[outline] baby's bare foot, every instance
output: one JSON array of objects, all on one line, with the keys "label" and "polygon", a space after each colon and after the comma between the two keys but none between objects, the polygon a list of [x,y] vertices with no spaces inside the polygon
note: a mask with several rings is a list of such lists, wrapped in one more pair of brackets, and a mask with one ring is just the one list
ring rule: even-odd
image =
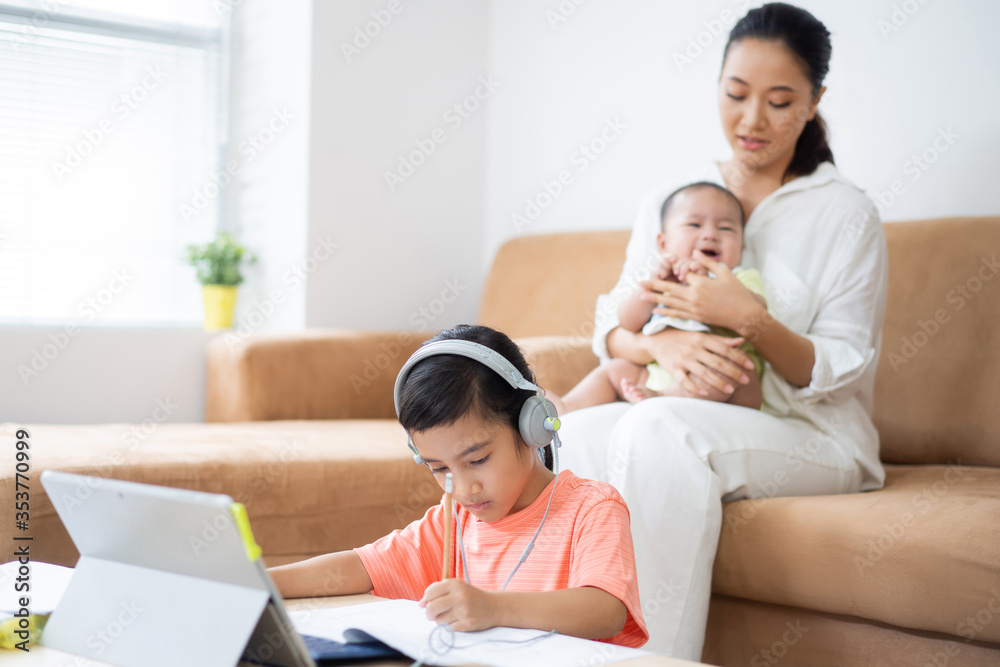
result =
[{"label": "baby's bare foot", "polygon": [[645,399],[663,395],[661,393],[647,388],[643,386],[639,386],[628,380],[623,378],[620,383],[620,387],[622,396],[626,401],[632,404],[636,404]]}]

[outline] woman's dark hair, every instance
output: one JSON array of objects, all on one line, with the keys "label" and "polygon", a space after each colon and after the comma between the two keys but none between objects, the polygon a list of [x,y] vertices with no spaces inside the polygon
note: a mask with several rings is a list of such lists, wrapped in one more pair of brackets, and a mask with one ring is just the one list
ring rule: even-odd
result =
[{"label": "woman's dark hair", "polygon": [[[508,425],[519,435],[519,418],[521,407],[536,392],[514,388],[495,371],[474,359],[452,354],[438,354],[420,361],[410,371],[400,393],[399,422],[409,432],[421,432],[432,428],[454,424],[472,409],[483,420]],[[535,383],[534,376],[518,346],[505,334],[482,325],[458,325],[453,328],[441,331],[423,344],[444,340],[466,340],[481,344],[501,354],[530,382]]]},{"label": "woman's dark hair", "polygon": [[[782,43],[799,61],[812,86],[813,98],[818,94],[827,73],[832,50],[830,34],[825,25],[804,9],[783,3],[770,3],[749,11],[732,29],[724,52],[723,63],[727,57],[731,45],[744,39],[751,38]],[[825,124],[818,111],[813,120],[808,121],[797,141],[792,159],[786,170],[785,176],[801,176],[811,174],[822,161],[834,162],[833,154],[828,144]]]}]

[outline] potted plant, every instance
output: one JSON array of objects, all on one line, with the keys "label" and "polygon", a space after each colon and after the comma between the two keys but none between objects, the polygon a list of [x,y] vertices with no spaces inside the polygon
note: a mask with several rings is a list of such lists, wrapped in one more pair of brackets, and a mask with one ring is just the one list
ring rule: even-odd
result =
[{"label": "potted plant", "polygon": [[196,268],[197,280],[201,282],[205,313],[205,331],[213,331],[231,328],[238,284],[243,282],[242,267],[256,262],[256,257],[248,253],[245,248],[237,244],[228,233],[218,233],[214,241],[204,244],[194,244],[187,247],[186,260]]}]

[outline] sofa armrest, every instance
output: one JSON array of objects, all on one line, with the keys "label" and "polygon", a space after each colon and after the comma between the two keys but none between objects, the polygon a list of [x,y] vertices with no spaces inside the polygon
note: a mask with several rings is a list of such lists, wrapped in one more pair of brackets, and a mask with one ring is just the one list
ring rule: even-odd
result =
[{"label": "sofa armrest", "polygon": [[538,336],[519,338],[515,340],[524,353],[528,362],[536,376],[537,384],[548,392],[561,396],[566,393],[598,365],[598,359],[592,352],[590,339],[586,339],[576,336]]},{"label": "sofa armrest", "polygon": [[394,418],[393,387],[398,371],[417,347],[431,335],[417,332],[375,332],[351,330],[312,330],[300,333],[268,335],[260,333],[242,341],[232,336],[219,336],[212,340],[207,349],[206,422],[220,422],[299,419]]}]

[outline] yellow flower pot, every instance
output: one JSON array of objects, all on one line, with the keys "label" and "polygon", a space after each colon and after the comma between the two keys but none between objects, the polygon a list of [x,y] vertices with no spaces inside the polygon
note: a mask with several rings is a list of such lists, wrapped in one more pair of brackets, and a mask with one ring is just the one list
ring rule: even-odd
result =
[{"label": "yellow flower pot", "polygon": [[234,310],[237,294],[237,285],[203,285],[202,290],[205,314],[204,331],[216,331],[232,328]]}]

